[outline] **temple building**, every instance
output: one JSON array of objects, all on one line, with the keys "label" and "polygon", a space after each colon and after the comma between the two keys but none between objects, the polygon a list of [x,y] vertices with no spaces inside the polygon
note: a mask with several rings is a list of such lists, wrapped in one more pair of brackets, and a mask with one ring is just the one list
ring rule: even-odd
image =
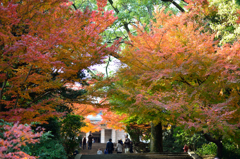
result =
[{"label": "temple building", "polygon": [[[118,143],[116,142],[120,139],[124,140],[125,138],[126,132],[123,130],[119,130],[111,129],[107,128],[107,125],[105,124],[101,124],[100,129],[100,131],[91,133],[92,132],[85,133],[81,133],[82,136],[86,136],[86,138],[88,137],[90,133],[93,135],[94,141],[96,143],[107,143],[111,137],[113,143]],[[96,124],[102,120],[101,116],[99,114],[96,116],[89,115],[87,118],[89,118],[91,122],[91,123]]]}]

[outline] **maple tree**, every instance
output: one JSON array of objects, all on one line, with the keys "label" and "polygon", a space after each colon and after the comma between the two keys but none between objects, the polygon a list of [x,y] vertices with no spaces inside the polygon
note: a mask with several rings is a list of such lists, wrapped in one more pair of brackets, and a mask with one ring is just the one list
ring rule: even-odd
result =
[{"label": "maple tree", "polygon": [[23,123],[29,123],[33,121],[43,121],[52,116],[58,116],[63,115],[55,110],[56,106],[64,103],[59,93],[64,85],[68,83],[81,82],[78,76],[79,72],[94,64],[101,63],[103,58],[107,55],[116,53],[118,45],[116,43],[108,48],[102,41],[101,33],[116,20],[112,11],[102,11],[106,1],[98,1],[98,11],[91,11],[86,9],[85,11],[75,10],[69,7],[73,4],[65,0],[48,0],[40,1],[36,0],[30,1],[7,0],[2,2],[0,8],[0,12],[1,28],[0,26],[1,38],[0,79],[1,88],[0,93],[1,106],[0,107],[0,117],[8,121],[20,121]]},{"label": "maple tree", "polygon": [[124,63],[122,68],[117,72],[117,77],[113,79],[114,87],[109,92],[109,97],[119,97],[118,104],[112,109],[117,109],[132,114],[136,114],[151,121],[155,121],[156,124],[163,121],[180,125],[184,125],[184,127],[193,131],[202,131],[206,139],[215,143],[218,147],[218,156],[222,157],[222,150],[223,146],[221,141],[223,137],[230,136],[238,138],[236,134],[239,130],[239,113],[240,109],[239,104],[239,43],[227,44],[221,47],[218,46],[218,41],[215,41],[215,34],[205,27],[205,17],[209,16],[215,12],[215,7],[210,7],[208,1],[203,0],[199,1],[188,1],[187,12],[179,15],[174,15],[170,13],[165,14],[163,10],[155,14],[155,21],[152,22],[152,27],[150,32],[145,31],[143,26],[139,25],[136,29],[137,35],[130,35],[130,40],[127,44],[121,55],[121,61]]},{"label": "maple tree", "polygon": [[[112,25],[101,34],[105,43],[111,44],[117,39],[119,39],[122,47],[125,45],[124,41],[129,41],[129,33],[135,34],[136,32],[134,27],[136,27],[138,23],[145,24],[145,30],[149,30],[151,26],[151,21],[154,17],[153,16],[154,11],[165,6],[167,10],[172,10],[176,15],[179,11],[183,11],[183,7],[186,3],[184,1],[156,0],[108,0],[104,10],[113,10],[115,14],[118,18]],[[117,66],[116,67],[117,60],[121,58],[121,54],[114,54],[114,56],[110,56],[105,59],[106,64],[99,67],[106,67],[106,75],[109,76],[113,75]],[[88,7],[91,10],[97,10],[97,5],[95,0],[72,0],[74,7],[83,10]],[[172,7],[172,5],[175,6],[176,7]],[[110,67],[114,65],[114,67]]]},{"label": "maple tree", "polygon": [[129,117],[127,114],[119,114],[116,112],[110,110],[112,109],[105,109],[103,110],[102,111],[102,121],[98,124],[106,124],[108,128],[109,128],[117,130],[121,130],[125,129],[125,124],[122,122],[125,120]]},{"label": "maple tree", "polygon": [[43,132],[41,131],[42,132],[33,133],[31,127],[31,125],[27,125],[19,124],[18,122],[14,124],[10,123],[7,123],[3,121],[1,121],[1,129],[0,136],[1,134],[0,141],[0,157],[4,159],[7,158],[9,159],[22,158],[34,159],[38,157],[28,155],[22,151],[20,151],[20,149],[22,146],[26,146],[27,143],[35,143],[39,142],[39,139]]},{"label": "maple tree", "polygon": [[[92,132],[99,131],[101,126],[101,124],[107,124],[107,127],[113,129],[124,129],[124,123],[121,121],[129,117],[125,114],[117,114],[117,113],[110,110],[108,106],[110,104],[103,104],[103,103],[99,105],[100,104],[95,105],[94,103],[90,104],[80,104],[74,103],[70,106],[69,104],[69,108],[71,108],[74,114],[80,115],[85,117],[84,121],[86,124],[85,126],[81,128],[81,132],[85,132],[86,133],[91,131]],[[90,115],[95,116],[100,113],[101,111],[101,121],[97,123],[91,123],[91,120],[86,116]]]}]

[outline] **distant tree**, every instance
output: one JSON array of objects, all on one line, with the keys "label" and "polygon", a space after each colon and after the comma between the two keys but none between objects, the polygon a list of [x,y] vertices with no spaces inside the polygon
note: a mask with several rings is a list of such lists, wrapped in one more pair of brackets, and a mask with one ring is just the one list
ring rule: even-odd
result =
[{"label": "distant tree", "polygon": [[76,139],[76,137],[78,137],[81,131],[80,132],[81,127],[85,126],[85,123],[83,122],[84,118],[82,116],[76,115],[72,115],[68,114],[64,120],[62,122],[61,134],[64,139],[64,144],[67,154],[71,154],[78,145],[79,144]]}]

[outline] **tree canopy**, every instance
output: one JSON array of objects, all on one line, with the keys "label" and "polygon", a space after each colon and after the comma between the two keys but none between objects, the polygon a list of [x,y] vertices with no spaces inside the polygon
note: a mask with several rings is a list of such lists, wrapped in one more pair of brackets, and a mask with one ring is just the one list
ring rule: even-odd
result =
[{"label": "tree canopy", "polygon": [[1,118],[10,121],[20,121],[24,123],[28,123],[34,121],[45,121],[48,117],[62,115],[55,111],[56,106],[60,105],[65,102],[60,97],[61,88],[68,84],[77,82],[82,83],[82,79],[78,76],[80,72],[92,65],[102,63],[105,56],[116,53],[118,45],[114,43],[111,47],[107,47],[104,43],[100,34],[110,25],[116,20],[111,11],[103,11],[104,2],[98,0],[98,10],[92,11],[87,9],[83,11],[71,9],[72,3],[64,0],[30,1],[3,1],[0,7],[1,17],[1,39],[0,43],[1,47],[0,70],[1,79],[0,80],[1,88],[0,93],[1,105],[0,110]]},{"label": "tree canopy", "polygon": [[[0,6],[0,87],[0,117],[7,121],[20,121],[21,123],[44,122],[50,117],[68,114],[85,115],[101,111],[105,114],[104,121],[115,128],[121,128],[115,122],[126,119],[142,126],[156,125],[160,127],[166,124],[180,125],[194,132],[202,132],[208,140],[214,142],[220,147],[222,138],[229,136],[239,142],[239,138],[240,116],[239,97],[240,93],[239,80],[240,61],[239,28],[239,7],[235,1],[211,0],[186,0],[177,2],[173,0],[136,0],[74,0],[70,2],[66,0],[21,1],[17,0],[4,0]],[[108,76],[107,68],[112,56],[119,59],[122,64],[114,75]],[[89,69],[93,65],[107,63],[106,70],[107,77],[95,74]],[[87,79],[84,74],[83,70],[88,70],[92,76]],[[60,110],[62,105],[67,106],[67,111]],[[94,126],[90,125],[85,131],[89,131]],[[77,83],[80,88],[73,90]],[[97,98],[102,98],[102,102],[98,102]],[[118,119],[114,121],[109,119]]]}]

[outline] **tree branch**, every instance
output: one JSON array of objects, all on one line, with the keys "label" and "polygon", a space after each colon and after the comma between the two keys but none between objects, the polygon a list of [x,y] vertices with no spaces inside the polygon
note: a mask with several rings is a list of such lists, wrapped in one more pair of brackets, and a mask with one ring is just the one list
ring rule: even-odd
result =
[{"label": "tree branch", "polygon": [[170,0],[170,2],[178,8],[181,12],[185,12],[185,10],[177,3],[173,0]]},{"label": "tree branch", "polygon": [[15,102],[14,109],[16,109],[19,97],[19,93],[17,93],[17,97]]},{"label": "tree branch", "polygon": [[[173,0],[161,0],[164,2],[170,2],[182,12],[185,12],[185,10],[177,3]],[[185,1],[184,0],[184,2],[185,2]]]},{"label": "tree branch", "polygon": [[25,79],[22,84],[24,84],[26,81],[28,77],[29,76],[32,69],[32,65],[31,65],[28,73]]},{"label": "tree branch", "polygon": [[[0,101],[2,99],[3,89],[5,88],[8,78],[8,70],[6,73],[6,78],[3,83],[2,87],[0,91]],[[1,108],[0,107],[0,109],[1,109]]]},{"label": "tree branch", "polygon": [[111,60],[109,55],[109,60],[108,60],[106,68],[106,73],[108,79],[108,73],[107,68],[108,70],[109,63]]},{"label": "tree branch", "polygon": [[182,81],[183,82],[187,84],[188,86],[193,87],[190,83],[185,80],[181,75],[180,77]]},{"label": "tree branch", "polygon": [[[23,85],[26,81],[29,76],[32,69],[32,65],[31,65],[28,73],[24,80],[20,85],[21,85],[21,92],[23,89]],[[17,91],[17,97],[15,102],[14,109],[16,109],[19,97],[19,93]]]},{"label": "tree branch", "polygon": [[[111,5],[113,9],[114,9],[117,14],[119,13],[119,12],[118,8],[114,7],[113,5],[113,1],[112,0],[108,0],[108,1]],[[128,26],[128,23],[124,22],[123,23],[124,27],[127,32],[130,33],[130,30]]]},{"label": "tree branch", "polygon": [[27,105],[29,106],[33,103],[41,99],[45,96],[54,91],[54,89],[52,90],[48,90],[50,91],[46,92],[42,95],[41,95],[33,100],[30,104]]},{"label": "tree branch", "polygon": [[75,10],[77,10],[77,8],[75,4],[74,3],[72,4]]}]

